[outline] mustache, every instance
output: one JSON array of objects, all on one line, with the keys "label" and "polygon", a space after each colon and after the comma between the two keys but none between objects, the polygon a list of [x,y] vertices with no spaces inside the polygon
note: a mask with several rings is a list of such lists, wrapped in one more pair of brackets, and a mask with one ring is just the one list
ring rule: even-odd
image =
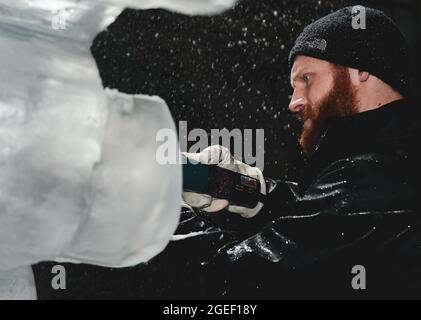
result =
[{"label": "mustache", "polygon": [[310,118],[311,118],[311,106],[309,106],[305,105],[300,111],[296,113],[296,116],[297,120],[303,123]]}]

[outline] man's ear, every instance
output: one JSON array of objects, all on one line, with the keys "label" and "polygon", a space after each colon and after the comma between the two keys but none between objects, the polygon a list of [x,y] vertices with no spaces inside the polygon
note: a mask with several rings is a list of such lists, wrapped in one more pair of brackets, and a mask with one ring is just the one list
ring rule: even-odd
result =
[{"label": "man's ear", "polygon": [[370,73],[368,72],[359,70],[358,73],[359,81],[361,82],[365,82],[369,79]]}]

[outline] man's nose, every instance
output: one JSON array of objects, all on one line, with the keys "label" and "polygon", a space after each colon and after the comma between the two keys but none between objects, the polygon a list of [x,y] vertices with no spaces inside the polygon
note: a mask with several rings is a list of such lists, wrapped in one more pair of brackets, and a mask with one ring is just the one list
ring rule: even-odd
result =
[{"label": "man's nose", "polygon": [[304,106],[305,104],[305,99],[301,97],[299,97],[294,94],[291,99],[291,101],[289,105],[289,110],[294,113],[295,113],[299,112]]}]

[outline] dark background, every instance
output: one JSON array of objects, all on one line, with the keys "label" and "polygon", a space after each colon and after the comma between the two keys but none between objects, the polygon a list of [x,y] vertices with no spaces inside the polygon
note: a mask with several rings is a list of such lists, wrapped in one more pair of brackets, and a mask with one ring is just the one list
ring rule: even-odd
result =
[{"label": "dark background", "polygon": [[[299,149],[297,141],[301,126],[287,110],[291,92],[289,81],[288,53],[298,35],[307,24],[343,6],[360,4],[384,10],[395,20],[409,42],[413,56],[413,91],[417,96],[421,90],[421,64],[418,58],[421,51],[421,1],[413,0],[330,1],[324,0],[242,0],[232,9],[219,16],[190,17],[161,10],[138,10],[126,9],[119,18],[95,39],[92,50],[105,87],[116,88],[122,92],[158,95],[166,101],[176,122],[184,120],[188,122],[188,129],[201,128],[210,133],[211,128],[224,129],[265,129],[265,176],[292,179],[298,176],[305,160]],[[115,269],[84,265],[65,264],[67,273],[67,290],[55,291],[51,289],[51,270],[53,263],[46,262],[34,266],[39,297],[44,299],[53,298],[134,298],[165,297],[165,286],[159,278],[171,268],[163,265]],[[247,228],[246,224],[225,212],[216,219],[221,223],[231,223],[238,228]],[[165,261],[170,265],[178,256],[170,255]],[[183,294],[178,293],[174,298],[182,298]]]}]

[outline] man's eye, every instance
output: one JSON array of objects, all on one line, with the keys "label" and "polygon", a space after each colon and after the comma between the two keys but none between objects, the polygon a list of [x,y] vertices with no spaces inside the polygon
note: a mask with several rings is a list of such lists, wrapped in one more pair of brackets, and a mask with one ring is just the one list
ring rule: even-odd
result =
[{"label": "man's eye", "polygon": [[308,82],[310,79],[310,75],[304,75],[303,77],[304,81]]}]

